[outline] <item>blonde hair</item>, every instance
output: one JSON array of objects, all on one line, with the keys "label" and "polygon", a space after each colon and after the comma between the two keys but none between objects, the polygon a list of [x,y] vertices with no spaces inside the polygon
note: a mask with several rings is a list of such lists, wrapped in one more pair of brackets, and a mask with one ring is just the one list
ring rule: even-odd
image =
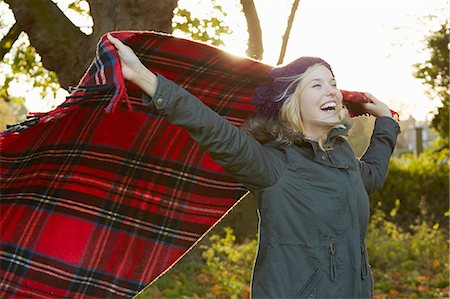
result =
[{"label": "blonde hair", "polygon": [[[312,72],[320,66],[325,66],[319,62],[310,67],[303,73],[297,76],[280,78],[280,80],[287,80],[292,81],[289,86],[289,88],[293,84],[298,84],[295,90],[291,95],[287,95],[288,87],[285,92],[279,96],[278,100],[287,97],[279,112],[279,120],[295,132],[304,134],[304,129],[300,107],[301,95],[307,84],[311,78]],[[351,125],[351,121],[349,113],[346,108],[341,108],[339,116],[339,121],[335,123],[326,123],[331,128],[339,125],[343,125],[350,129]],[[327,150],[332,149],[333,144],[327,142],[327,134],[320,137],[318,143],[322,150]]]}]

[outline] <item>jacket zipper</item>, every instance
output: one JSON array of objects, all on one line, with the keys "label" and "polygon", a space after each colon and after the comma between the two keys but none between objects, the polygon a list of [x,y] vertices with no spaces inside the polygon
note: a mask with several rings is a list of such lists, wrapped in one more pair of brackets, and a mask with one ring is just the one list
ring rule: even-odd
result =
[{"label": "jacket zipper", "polygon": [[363,244],[360,245],[361,257],[361,279],[363,280],[367,279],[368,273],[367,260],[366,256],[366,252],[365,248]]},{"label": "jacket zipper", "polygon": [[337,251],[336,250],[336,246],[334,242],[333,241],[330,245],[329,249],[330,257],[330,278],[333,282],[337,280],[337,276],[336,259],[336,255]]}]

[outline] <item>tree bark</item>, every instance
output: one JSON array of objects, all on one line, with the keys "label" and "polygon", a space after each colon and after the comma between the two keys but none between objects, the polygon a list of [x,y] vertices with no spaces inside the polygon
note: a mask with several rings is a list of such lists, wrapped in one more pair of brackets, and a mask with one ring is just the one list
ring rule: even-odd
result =
[{"label": "tree bark", "polygon": [[286,52],[288,40],[289,40],[290,32],[292,28],[292,25],[294,21],[295,15],[299,5],[299,0],[294,0],[294,2],[292,6],[290,16],[289,16],[286,30],[282,40],[282,45],[277,65],[279,65],[283,63]]},{"label": "tree bark", "polygon": [[109,31],[118,30],[149,30],[170,33],[172,32],[172,24],[173,12],[177,5],[178,0],[165,0],[161,1],[141,0],[89,0],[91,16],[94,20],[94,32],[99,36]]},{"label": "tree bark", "polygon": [[93,34],[88,36],[81,32],[63,13],[51,0],[5,0],[10,6],[14,13],[19,31],[24,31],[28,34],[30,42],[41,56],[44,67],[49,70],[56,72],[61,86],[66,89],[72,85],[76,85],[94,57],[97,43],[100,36],[108,31],[121,30],[149,30],[171,32],[171,19],[178,0],[151,1],[145,0],[99,0],[89,1],[91,12],[94,22]]},{"label": "tree bark", "polygon": [[253,0],[240,0],[241,4],[243,8],[243,12],[245,16],[247,24],[249,37],[248,42],[248,48],[246,52],[248,56],[257,60],[261,60],[263,56],[263,52],[262,33],[259,18]]}]

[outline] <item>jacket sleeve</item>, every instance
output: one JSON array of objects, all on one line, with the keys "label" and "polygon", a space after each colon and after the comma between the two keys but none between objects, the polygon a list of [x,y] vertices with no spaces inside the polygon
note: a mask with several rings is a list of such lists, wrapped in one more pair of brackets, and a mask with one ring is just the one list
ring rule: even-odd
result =
[{"label": "jacket sleeve", "polygon": [[186,128],[193,140],[199,144],[201,150],[209,152],[214,160],[218,163],[232,176],[252,190],[262,189],[275,183],[278,176],[278,169],[281,164],[281,160],[275,150],[264,146],[219,115],[187,91],[158,73],[158,82],[157,88],[153,99],[144,93],[142,101],[152,109],[156,109],[159,114],[163,116],[171,123]]},{"label": "jacket sleeve", "polygon": [[384,183],[387,176],[389,161],[396,144],[397,136],[400,132],[400,128],[396,121],[389,117],[380,117],[376,119],[372,136],[368,148],[360,160],[360,170],[362,179],[366,190],[369,194],[374,192],[383,186]]}]

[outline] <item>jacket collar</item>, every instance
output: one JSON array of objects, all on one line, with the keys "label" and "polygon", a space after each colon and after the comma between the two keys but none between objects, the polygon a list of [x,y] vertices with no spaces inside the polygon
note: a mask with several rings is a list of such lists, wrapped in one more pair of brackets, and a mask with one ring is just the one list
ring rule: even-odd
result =
[{"label": "jacket collar", "polygon": [[341,124],[340,124],[331,129],[328,135],[328,139],[330,139],[335,138],[339,136],[348,136],[348,130],[349,130],[345,125]]},{"label": "jacket collar", "polygon": [[[285,126],[276,118],[270,118],[258,115],[250,118],[242,125],[241,129],[242,129],[261,143],[265,144],[269,143],[275,145],[277,144],[281,146],[285,145],[294,144],[297,146],[302,147],[309,144],[313,145],[315,144],[318,146],[313,147],[315,152],[319,148],[317,142],[308,139],[301,133],[294,132]],[[338,125],[331,129],[326,140],[331,141],[339,136],[347,136],[348,132],[348,128],[343,125]]]},{"label": "jacket collar", "polygon": [[[327,141],[331,141],[336,138],[342,136],[348,136],[348,131],[349,129],[344,125],[340,124],[332,128],[329,133],[327,139]],[[304,142],[302,143],[304,144],[302,145],[307,144],[311,145],[315,155],[320,154],[324,152],[319,146],[317,141],[312,140],[305,137],[303,137]],[[301,146],[302,144],[295,144]]]}]

